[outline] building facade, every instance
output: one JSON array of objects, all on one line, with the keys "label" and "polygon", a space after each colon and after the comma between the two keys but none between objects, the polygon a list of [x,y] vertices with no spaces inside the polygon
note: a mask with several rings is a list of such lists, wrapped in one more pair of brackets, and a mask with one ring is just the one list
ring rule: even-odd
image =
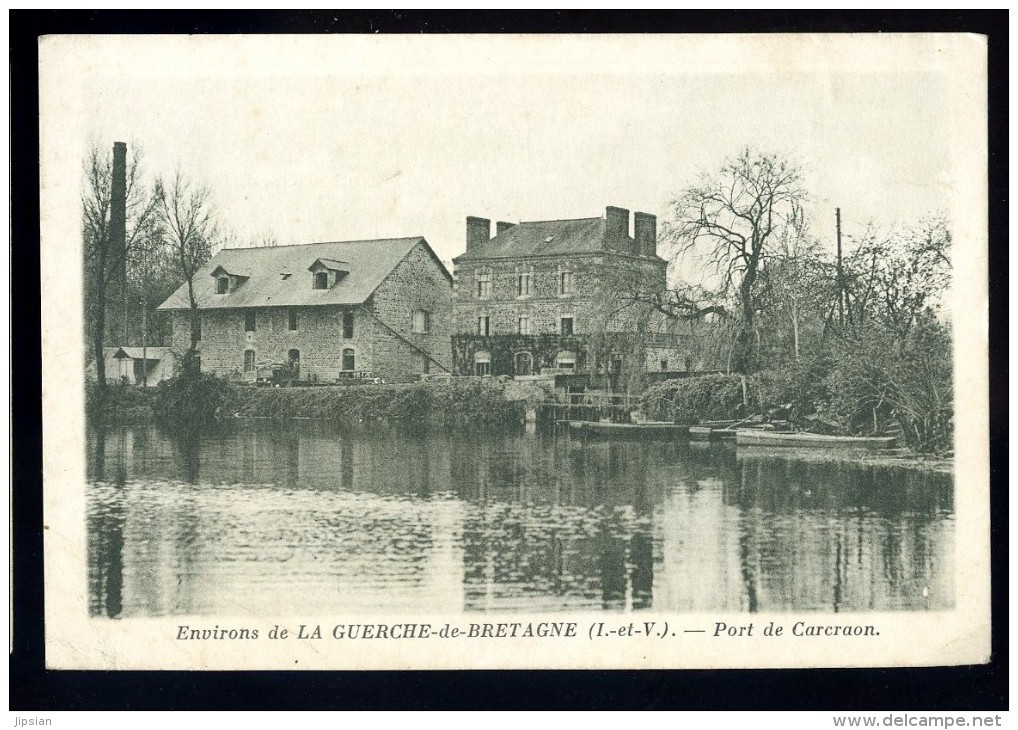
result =
[{"label": "building facade", "polygon": [[[283,374],[288,378],[314,382],[344,382],[350,379],[378,379],[388,382],[408,381],[425,374],[451,371],[452,278],[425,239],[419,237],[221,250],[194,277],[195,299],[200,319],[198,352],[201,371],[245,382]],[[173,317],[173,351],[179,356],[190,347],[191,319],[190,299],[186,282],[159,307]]]},{"label": "building facade", "polygon": [[631,236],[629,210],[608,206],[604,217],[580,219],[497,224],[492,237],[489,220],[470,216],[466,221],[466,251],[454,259],[456,281],[453,368],[457,374],[529,376],[544,373],[588,373],[612,376],[617,388],[620,373],[688,371],[683,326],[652,307],[653,296],[666,288],[667,262],[657,255],[656,216],[637,211]]}]

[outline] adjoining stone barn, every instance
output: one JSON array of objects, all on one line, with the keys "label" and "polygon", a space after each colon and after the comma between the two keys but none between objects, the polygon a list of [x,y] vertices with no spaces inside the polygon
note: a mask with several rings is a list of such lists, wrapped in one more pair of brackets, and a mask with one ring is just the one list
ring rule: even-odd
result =
[{"label": "adjoining stone barn", "polygon": [[604,217],[512,223],[497,222],[493,237],[489,219],[470,217],[466,218],[466,251],[454,259],[456,284],[453,365],[455,374],[529,376],[541,374],[597,374],[613,390],[625,390],[627,380],[651,373],[684,373],[690,371],[688,324],[667,317],[653,306],[654,297],[666,288],[667,262],[657,255],[657,221],[654,215],[638,212],[634,216],[634,231],[630,236],[630,212],[608,205]]},{"label": "adjoining stone barn", "polygon": [[[411,381],[422,374],[449,373],[451,368],[452,277],[423,237],[320,243],[220,250],[195,276],[193,282],[200,320],[198,353],[201,371],[246,382],[283,374],[289,379],[322,383],[359,379],[393,382]],[[172,313],[172,350],[179,359],[191,346],[190,303],[186,281],[158,309]]]}]

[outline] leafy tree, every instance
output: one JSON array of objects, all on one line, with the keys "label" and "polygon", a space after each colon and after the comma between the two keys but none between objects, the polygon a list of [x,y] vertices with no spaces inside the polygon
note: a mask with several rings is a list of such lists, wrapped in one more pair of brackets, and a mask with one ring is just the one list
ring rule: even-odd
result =
[{"label": "leafy tree", "polygon": [[720,292],[735,294],[739,315],[739,323],[732,349],[731,368],[738,372],[753,372],[759,365],[755,343],[754,318],[757,305],[755,298],[758,277],[765,260],[773,254],[773,249],[784,228],[801,215],[801,207],[806,198],[800,167],[776,155],[744,149],[739,155],[726,161],[718,174],[703,176],[700,182],[687,189],[672,202],[668,233],[679,254],[700,249],[712,274],[718,278]]}]

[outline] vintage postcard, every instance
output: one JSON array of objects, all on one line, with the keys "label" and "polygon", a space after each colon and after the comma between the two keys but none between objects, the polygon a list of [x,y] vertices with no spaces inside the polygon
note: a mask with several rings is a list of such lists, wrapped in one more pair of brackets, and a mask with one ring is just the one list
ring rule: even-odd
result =
[{"label": "vintage postcard", "polygon": [[986,663],[990,650],[987,256],[986,39],[962,34],[844,35],[48,36],[40,40],[46,663],[52,669],[346,669],[883,667]]}]

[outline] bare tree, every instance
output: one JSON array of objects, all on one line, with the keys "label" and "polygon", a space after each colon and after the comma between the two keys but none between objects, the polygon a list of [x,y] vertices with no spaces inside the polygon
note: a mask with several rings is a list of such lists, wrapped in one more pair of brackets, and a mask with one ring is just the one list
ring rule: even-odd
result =
[{"label": "bare tree", "polygon": [[950,258],[952,237],[946,216],[939,214],[921,220],[917,225],[896,230],[885,236],[879,236],[870,228],[851,256],[853,295],[860,322],[867,317],[878,317],[883,324],[900,336],[907,332],[928,309],[937,310],[950,283],[952,266]]},{"label": "bare tree", "polygon": [[113,212],[113,161],[110,153],[93,144],[86,154],[83,165],[83,186],[81,195],[83,218],[83,263],[85,279],[85,302],[86,324],[95,362],[98,385],[101,393],[105,391],[106,379],[103,345],[107,335],[107,315],[110,304],[110,285],[117,271],[124,271],[128,260],[140,249],[150,246],[157,236],[158,200],[156,190],[147,186],[142,179],[142,150],[136,145],[132,145],[131,155],[126,164],[125,211],[125,232],[123,246],[115,239],[111,216]]},{"label": "bare tree", "polygon": [[744,149],[740,154],[724,163],[719,174],[704,176],[700,182],[683,192],[671,205],[672,221],[666,230],[679,254],[703,247],[706,263],[720,279],[719,289],[736,293],[740,322],[733,345],[732,370],[751,373],[758,366],[754,339],[755,288],[759,272],[782,228],[799,215],[806,196],[799,167],[776,155]]},{"label": "bare tree", "polygon": [[774,337],[779,343],[778,360],[784,360],[782,349],[787,341],[784,336],[784,324],[791,331],[791,353],[797,362],[803,354],[803,342],[807,331],[811,331],[821,340],[837,310],[837,267],[824,252],[818,239],[810,233],[807,222],[798,212],[782,229],[775,242],[773,255],[760,270],[760,308],[764,322],[773,322],[773,327],[762,326],[764,337]]},{"label": "bare tree", "polygon": [[184,362],[184,372],[193,372],[197,347],[200,336],[200,314],[194,288],[194,275],[211,257],[219,243],[220,231],[209,186],[186,178],[178,167],[171,180],[160,186],[160,208],[166,231],[167,243],[171,250],[180,275],[187,285],[190,310],[190,346]]}]

